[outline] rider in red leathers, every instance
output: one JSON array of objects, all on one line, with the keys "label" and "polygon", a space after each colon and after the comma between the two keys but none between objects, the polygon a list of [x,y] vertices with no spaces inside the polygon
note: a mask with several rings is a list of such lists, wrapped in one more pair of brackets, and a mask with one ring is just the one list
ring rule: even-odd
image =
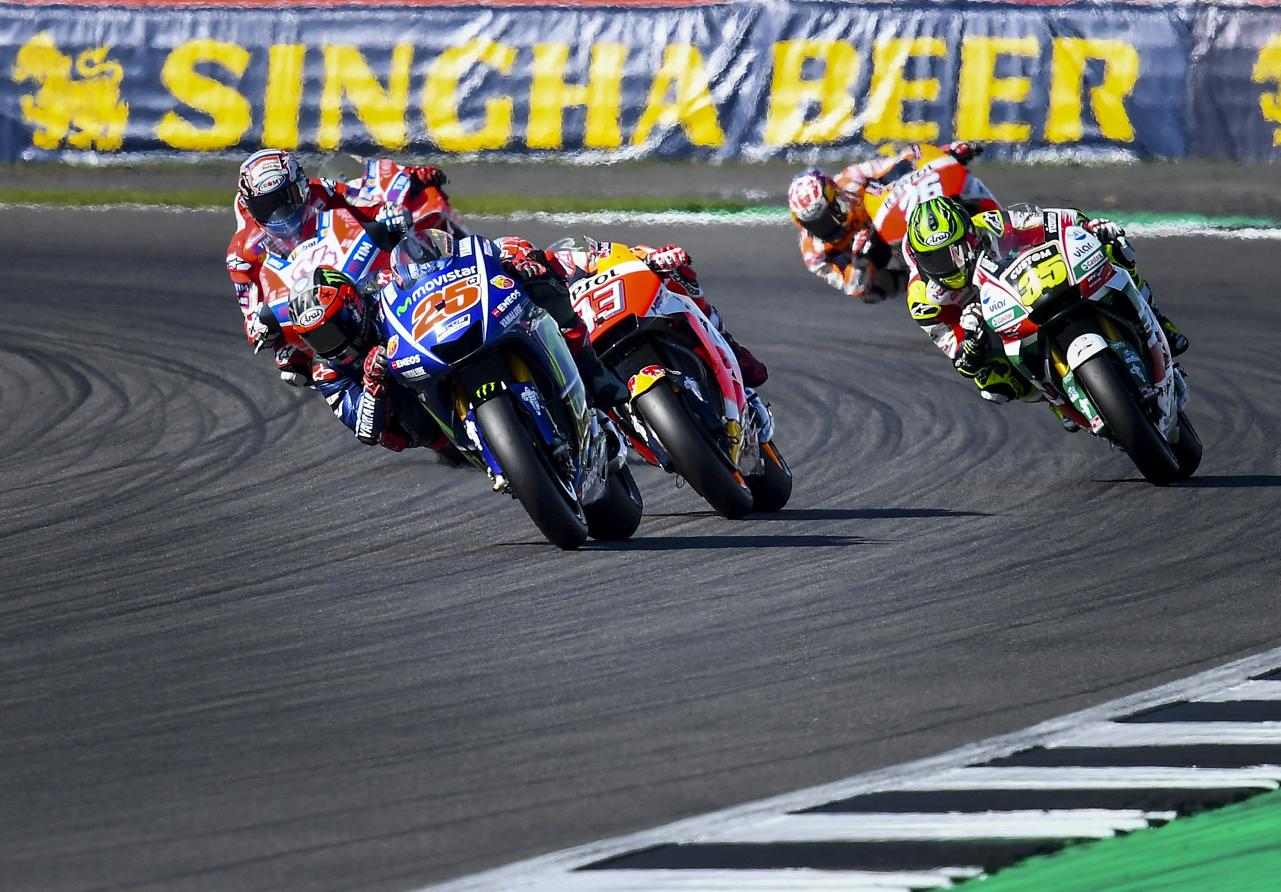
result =
[{"label": "rider in red leathers", "polygon": [[[670,244],[658,249],[643,245],[629,246],[629,250],[663,279],[665,286],[675,292],[689,297],[708,318],[729,344],[739,363],[744,385],[750,388],[759,388],[768,378],[768,369],[754,354],[735,340],[724,328],[720,315],[704,296],[688,252],[680,246]],[[544,263],[566,281],[595,273],[597,257],[608,255],[613,248],[613,243],[584,239],[576,240],[573,245],[558,243],[546,252],[536,251],[530,243],[522,239],[506,238],[497,242],[505,257],[516,260],[533,257]],[[585,339],[589,334],[580,319],[581,334],[565,336]]]},{"label": "rider in red leathers", "polygon": [[240,304],[246,336],[256,352],[265,348],[276,352],[276,364],[283,380],[298,387],[310,383],[311,356],[285,343],[258,318],[258,306],[265,293],[260,280],[261,266],[268,252],[286,253],[312,234],[318,214],[327,210],[344,209],[365,226],[385,225],[389,230],[404,226],[399,219],[403,203],[429,187],[439,188],[447,181],[444,173],[432,166],[400,166],[386,159],[369,165],[370,176],[349,183],[307,178],[296,160],[288,151],[265,149],[252,154],[241,166],[234,209],[238,224],[228,246],[226,265]]},{"label": "rider in red leathers", "polygon": [[[789,187],[788,202],[792,220],[800,233],[800,249],[807,268],[835,288],[867,303],[875,303],[901,293],[901,272],[897,278],[887,270],[894,248],[883,240],[874,227],[865,206],[864,195],[869,183],[889,184],[914,170],[922,155],[922,145],[913,144],[897,155],[850,164],[833,177],[814,167],[795,177]],[[995,197],[977,177],[967,176],[960,200],[980,211],[1000,209]],[[983,150],[981,145],[958,141],[940,148],[966,166]]]}]

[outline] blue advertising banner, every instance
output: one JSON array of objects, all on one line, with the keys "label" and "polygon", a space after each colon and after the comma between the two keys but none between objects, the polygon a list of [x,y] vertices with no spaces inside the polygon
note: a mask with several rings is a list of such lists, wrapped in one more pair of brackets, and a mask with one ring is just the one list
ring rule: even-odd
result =
[{"label": "blue advertising banner", "polygon": [[1064,154],[1269,159],[1281,148],[1281,12],[1265,7],[1192,3],[845,3],[763,0],[731,3],[491,4],[429,2],[293,5],[251,0],[228,6],[88,1],[76,4],[0,2],[0,161],[33,160],[92,152],[129,158],[193,153],[238,154],[263,146],[325,151],[553,157],[586,162],[650,156],[715,160],[854,153],[885,142],[983,140],[995,156],[1018,160]]}]

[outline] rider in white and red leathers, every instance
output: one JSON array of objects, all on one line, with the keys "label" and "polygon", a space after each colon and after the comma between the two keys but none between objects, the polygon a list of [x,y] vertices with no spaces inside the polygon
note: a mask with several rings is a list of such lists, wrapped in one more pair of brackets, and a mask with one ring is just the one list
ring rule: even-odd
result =
[{"label": "rider in white and red leathers", "polygon": [[254,153],[241,165],[234,208],[238,226],[228,245],[226,265],[240,305],[247,338],[256,351],[266,348],[276,352],[276,364],[285,382],[300,386],[309,383],[311,356],[285,343],[258,318],[258,306],[265,292],[260,280],[262,263],[271,249],[284,254],[313,234],[317,218],[322,211],[344,209],[364,225],[379,223],[401,225],[395,218],[404,202],[428,187],[439,187],[447,181],[441,170],[431,166],[402,166],[386,159],[370,164],[369,176],[349,183],[307,178],[295,158],[287,151],[266,149]]},{"label": "rider in white and red leathers", "polygon": [[[658,249],[643,245],[626,246],[632,253],[663,279],[665,286],[675,292],[689,297],[725,338],[738,360],[745,387],[758,388],[767,381],[768,371],[764,364],[748,349],[736,341],[724,328],[719,312],[704,296],[689,254],[684,248],[670,244]],[[504,257],[517,258],[532,256],[539,258],[567,282],[582,275],[595,274],[597,258],[609,254],[615,244],[586,238],[573,240],[573,246],[558,244],[545,252],[537,251],[525,240],[509,238],[497,240]],[[579,337],[587,338],[587,330],[584,324]]]},{"label": "rider in white and red leathers", "polygon": [[[1187,350],[1188,341],[1156,306],[1150,287],[1138,273],[1136,259],[1120,225],[1102,218],[1090,218],[1073,208],[1045,208],[1019,203],[1002,210],[970,215],[958,202],[945,197],[924,202],[911,213],[901,250],[910,272],[907,301],[910,314],[962,375],[974,380],[984,398],[999,403],[1032,395],[1033,388],[998,351],[982,317],[978,288],[971,282],[979,254],[1001,257],[1047,242],[1047,227],[1081,226],[1094,234],[1103,244],[1111,262],[1129,272],[1163,326],[1175,356]],[[1077,427],[1052,406],[1067,430]]]},{"label": "rider in white and red leathers", "polygon": [[[806,267],[830,285],[867,303],[875,303],[901,293],[901,270],[896,278],[887,268],[894,251],[877,233],[865,208],[864,194],[870,182],[886,185],[913,171],[921,156],[921,145],[915,143],[896,155],[850,164],[833,177],[814,167],[795,177],[789,187],[788,202],[792,221],[799,231],[800,248]],[[959,198],[977,211],[1000,209],[995,197],[977,177],[969,175]],[[982,152],[982,145],[958,142],[940,147],[965,166]]]}]

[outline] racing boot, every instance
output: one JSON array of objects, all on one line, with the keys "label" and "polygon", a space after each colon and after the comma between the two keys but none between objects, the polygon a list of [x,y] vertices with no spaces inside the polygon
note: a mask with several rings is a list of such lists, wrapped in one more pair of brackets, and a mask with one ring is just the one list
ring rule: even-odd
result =
[{"label": "racing boot", "polygon": [[614,372],[603,365],[590,342],[586,326],[582,320],[575,317],[574,322],[561,330],[585,386],[591,404],[596,408],[621,410],[628,403],[629,395],[627,388]]},{"label": "racing boot", "polygon": [[1070,433],[1080,431],[1080,426],[1067,416],[1059,405],[1053,402],[1049,402],[1049,406],[1059,420],[1064,430]]},{"label": "racing boot", "polygon": [[983,399],[1000,404],[1027,397],[1033,392],[1033,385],[1023,378],[1004,357],[993,357],[973,377]]}]

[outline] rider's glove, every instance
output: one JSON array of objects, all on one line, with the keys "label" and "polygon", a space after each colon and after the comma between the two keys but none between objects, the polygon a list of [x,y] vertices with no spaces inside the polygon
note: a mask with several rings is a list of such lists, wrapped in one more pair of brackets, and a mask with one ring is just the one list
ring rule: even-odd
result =
[{"label": "rider's glove", "polygon": [[986,350],[987,332],[978,302],[972,302],[962,310],[959,324],[964,333],[957,355],[953,361],[957,371],[964,376],[974,378],[982,368],[987,359]]},{"label": "rider's glove", "polygon": [[409,211],[397,205],[390,203],[384,203],[379,209],[375,219],[385,227],[393,243],[397,242],[413,227],[413,216]]},{"label": "rider's glove", "polygon": [[273,331],[255,314],[247,317],[244,324],[246,335],[254,349],[255,355],[265,349],[274,349],[280,344],[280,333]]},{"label": "rider's glove", "polygon": [[531,256],[524,256],[512,261],[509,265],[517,274],[517,278],[524,282],[545,278],[549,276],[549,271],[546,265]]},{"label": "rider's glove", "polygon": [[364,390],[370,397],[377,398],[382,395],[388,368],[386,350],[380,345],[371,349],[366,355],[363,365],[363,376],[362,385]]},{"label": "rider's glove", "polygon": [[981,143],[957,141],[943,147],[944,151],[963,165],[968,165],[974,158],[983,153],[984,147]]},{"label": "rider's glove", "polygon": [[304,352],[291,345],[286,345],[277,348],[274,357],[275,363],[280,373],[281,380],[290,386],[301,387],[309,386],[313,383],[311,375],[311,361]]},{"label": "rider's glove", "polygon": [[1108,244],[1125,235],[1125,230],[1116,222],[1103,218],[1096,218],[1085,222],[1084,227],[1098,238],[1103,244]]},{"label": "rider's glove", "polygon": [[654,272],[667,276],[676,282],[686,294],[695,297],[702,296],[702,289],[698,282],[696,273],[691,264],[693,260],[686,250],[674,244],[670,244],[647,255],[645,261]]},{"label": "rider's glove", "polygon": [[646,257],[646,262],[654,272],[670,273],[675,272],[681,267],[688,267],[692,259],[686,250],[678,246],[670,244],[652,252]]},{"label": "rider's glove", "polygon": [[404,170],[414,182],[416,192],[428,187],[439,187],[447,184],[447,178],[443,171],[433,165],[409,166]]}]

